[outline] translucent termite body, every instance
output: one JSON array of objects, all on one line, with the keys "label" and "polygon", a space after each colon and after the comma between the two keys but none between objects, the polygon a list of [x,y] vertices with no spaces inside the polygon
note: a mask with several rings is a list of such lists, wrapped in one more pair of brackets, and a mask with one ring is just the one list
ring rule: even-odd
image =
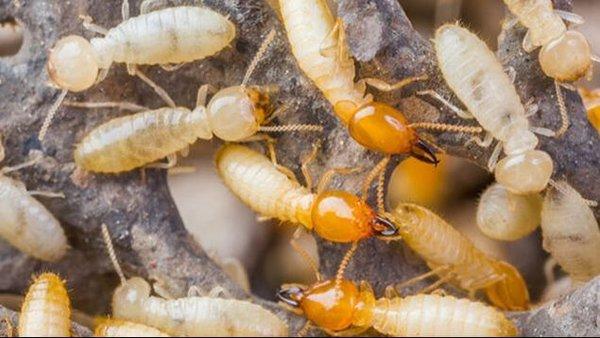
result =
[{"label": "translucent termite body", "polygon": [[217,170],[225,185],[248,206],[262,216],[301,224],[307,229],[315,231],[318,235],[329,241],[345,243],[355,242],[373,236],[392,236],[396,234],[395,226],[385,219],[377,215],[365,202],[355,195],[346,192],[335,190],[329,190],[313,193],[307,188],[292,179],[282,172],[264,155],[244,146],[231,144],[221,147],[216,156],[216,164]]},{"label": "translucent termite body", "polygon": [[576,282],[585,282],[600,274],[600,229],[592,211],[583,197],[565,181],[560,181],[548,188],[543,204],[541,223],[544,249],[549,252],[562,268]]},{"label": "translucent termite body", "polygon": [[137,323],[115,319],[104,319],[96,327],[94,331],[94,336],[99,337],[168,337],[170,336],[159,330],[149,326]]},{"label": "translucent termite body", "polygon": [[[487,138],[491,144],[492,137],[499,141],[488,163],[489,169],[495,171],[496,181],[514,193],[525,194],[543,191],[546,186],[553,171],[553,160],[546,152],[535,149],[539,141],[531,130],[525,111],[515,88],[494,55],[484,42],[468,30],[455,24],[445,24],[436,31],[434,42],[439,66],[448,85],[468,109],[465,117],[474,117],[489,134]],[[506,157],[496,163],[501,150],[502,146]]]},{"label": "translucent termite body", "polygon": [[528,30],[527,34],[523,42],[523,47],[528,53],[539,47],[543,47],[539,50],[539,62],[545,74],[561,82],[573,82],[584,76],[591,70],[592,62],[592,53],[588,41],[581,32],[568,29],[560,15],[575,20],[581,20],[570,13],[555,11],[551,0],[503,0],[508,8]]},{"label": "translucent termite body", "polygon": [[425,260],[428,265],[444,280],[448,281],[472,293],[482,289],[492,304],[502,309],[509,310],[526,310],[529,305],[529,294],[525,283],[518,270],[508,263],[491,258],[477,248],[466,238],[440,217],[426,208],[413,204],[401,203],[390,213],[385,215],[398,226],[398,238]]},{"label": "translucent termite body", "polygon": [[[371,95],[365,93],[366,87],[364,82],[354,83],[355,67],[343,38],[343,28],[334,18],[325,0],[288,1],[279,0],[280,9],[292,51],[301,69],[317,86],[332,105],[335,113],[348,128],[353,139],[366,148],[387,155],[409,153],[419,159],[429,163],[438,163],[437,159],[430,148],[420,139],[403,114],[392,106],[374,101]],[[418,79],[413,77],[393,86],[374,81],[370,83],[387,90],[397,89]],[[326,51],[322,50],[325,43],[327,46]]]},{"label": "translucent termite body", "polygon": [[327,280],[308,287],[297,285],[284,285],[279,291],[277,295],[281,302],[301,313],[309,320],[330,333],[345,336],[361,333],[372,327],[383,334],[393,336],[514,336],[518,333],[515,325],[498,310],[478,302],[447,296],[420,294],[412,296],[376,299],[369,285],[363,282],[359,287],[347,280]]},{"label": "translucent termite body", "polygon": [[512,241],[517,240],[528,235],[535,230],[540,223],[540,217],[542,205],[542,198],[539,193],[520,195],[514,194],[498,183],[494,183],[485,190],[480,199],[477,211],[477,225],[482,232],[489,237],[497,240]]},{"label": "translucent termite body", "polygon": [[21,313],[19,318],[18,333],[19,337],[66,337],[70,336],[71,321],[70,318],[71,311],[70,306],[70,302],[64,282],[56,275],[52,273],[44,273],[35,278],[27,293],[21,309]]}]

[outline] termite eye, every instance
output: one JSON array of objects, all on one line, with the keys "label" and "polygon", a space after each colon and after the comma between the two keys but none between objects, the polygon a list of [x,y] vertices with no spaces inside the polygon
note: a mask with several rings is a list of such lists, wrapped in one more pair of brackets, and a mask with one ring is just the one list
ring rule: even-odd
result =
[{"label": "termite eye", "polygon": [[304,292],[300,287],[296,286],[282,286],[277,292],[276,296],[278,300],[290,306],[295,307],[300,307],[300,300],[302,299]]},{"label": "termite eye", "polygon": [[591,66],[592,59],[591,49],[587,40],[584,35],[577,31],[569,30],[560,37],[542,47],[539,54],[539,59],[542,69],[546,75],[562,82],[571,82],[577,80],[585,75]]},{"label": "termite eye", "polygon": [[377,236],[385,237],[396,236],[398,233],[398,227],[394,223],[389,220],[385,218],[380,216],[376,216],[373,228]]},{"label": "termite eye", "polygon": [[71,35],[59,40],[50,52],[47,67],[50,78],[60,88],[75,92],[86,90],[94,84],[97,78],[99,69],[98,62],[91,44],[86,40],[79,36]]}]

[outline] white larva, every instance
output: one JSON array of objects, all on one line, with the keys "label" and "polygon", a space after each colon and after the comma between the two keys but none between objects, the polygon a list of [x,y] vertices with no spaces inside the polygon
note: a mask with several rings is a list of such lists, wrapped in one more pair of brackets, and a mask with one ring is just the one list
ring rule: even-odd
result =
[{"label": "white larva", "polygon": [[541,217],[541,224],[543,239],[543,246],[575,282],[585,282],[600,274],[600,229],[592,211],[581,195],[564,180],[549,187],[544,200]]},{"label": "white larva", "polygon": [[[536,149],[538,138],[531,132],[524,108],[516,91],[510,80],[503,70],[501,65],[483,41],[468,30],[455,24],[445,24],[436,31],[434,42],[439,66],[447,83],[485,130],[500,141],[489,161],[490,170],[495,168],[496,180],[514,193],[523,194],[543,191],[553,171],[553,162],[548,154]],[[507,156],[495,165],[502,145]]]}]

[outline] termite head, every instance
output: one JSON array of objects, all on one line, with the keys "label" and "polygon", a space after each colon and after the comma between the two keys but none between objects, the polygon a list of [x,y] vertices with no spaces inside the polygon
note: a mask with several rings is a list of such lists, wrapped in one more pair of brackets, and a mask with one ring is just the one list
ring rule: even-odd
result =
[{"label": "termite head", "polygon": [[346,280],[342,280],[338,283],[334,280],[327,280],[315,284],[309,287],[300,286],[295,284],[283,285],[277,293],[277,298],[285,305],[302,313],[309,320],[321,327],[329,330],[336,331],[343,330],[352,326],[368,326],[371,322],[371,310],[375,301],[372,291],[368,288],[360,289],[353,283]]},{"label": "termite head", "polygon": [[311,212],[311,218],[313,226],[313,230],[321,237],[332,242],[345,243],[355,242],[373,236],[387,236],[398,231],[392,223],[377,215],[367,203],[355,195],[343,191],[331,190],[319,194],[313,204]]},{"label": "termite head", "polygon": [[541,67],[545,74],[561,82],[572,82],[577,80],[586,75],[592,66],[592,56],[591,49],[587,40],[583,34],[573,30],[569,30],[556,39],[543,46],[539,53],[539,59]]},{"label": "termite head", "polygon": [[540,192],[547,186],[553,171],[553,162],[551,157],[546,152],[539,150],[528,150],[521,153],[511,154],[499,161],[495,169],[495,175],[496,181],[504,186],[513,193],[520,194],[526,194]]},{"label": "termite head", "polygon": [[409,154],[420,160],[433,164],[437,164],[439,162],[430,146],[419,138],[417,134],[400,111],[389,105],[377,102],[371,102],[358,108],[352,116],[348,123],[349,131],[351,135],[358,143],[371,150],[379,152],[387,155],[402,154]]},{"label": "termite head", "polygon": [[118,287],[117,288],[114,293],[112,302],[113,312],[116,316],[119,313],[125,313],[129,311],[133,308],[138,308],[142,302],[150,296],[151,290],[151,286],[143,279],[139,277],[134,277],[127,280]]},{"label": "termite head", "polygon": [[504,310],[517,311],[527,310],[529,307],[529,293],[525,282],[519,272],[514,266],[502,261],[497,261],[494,265],[496,274],[503,277],[501,280],[484,289],[489,300],[496,306]]},{"label": "termite head", "polygon": [[269,98],[256,88],[241,86],[233,86],[221,90],[214,95],[208,104],[207,109],[209,118],[213,132],[216,136],[226,141],[239,141],[254,135],[259,129],[261,124],[265,119],[267,108],[269,105]]},{"label": "termite head", "polygon": [[70,35],[59,40],[56,44],[50,51],[47,66],[47,68],[51,81],[60,88],[75,92],[83,91],[91,87],[97,80],[99,68],[97,58],[91,44],[85,39],[79,36],[74,35]]}]

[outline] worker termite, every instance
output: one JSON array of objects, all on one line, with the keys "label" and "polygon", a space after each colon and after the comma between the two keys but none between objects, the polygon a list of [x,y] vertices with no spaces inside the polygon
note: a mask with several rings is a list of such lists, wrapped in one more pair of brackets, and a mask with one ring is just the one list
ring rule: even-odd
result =
[{"label": "worker termite", "polygon": [[589,206],[592,202],[586,200],[572,187],[565,181],[559,181],[551,184],[546,193],[541,214],[541,224],[543,240],[543,246],[575,282],[585,282],[600,274],[600,229],[592,211]]},{"label": "worker termite", "polygon": [[600,89],[591,90],[584,88],[579,88],[579,93],[581,96],[587,112],[588,119],[598,132],[600,133]]},{"label": "worker termite", "polygon": [[389,298],[376,299],[369,283],[361,282],[359,287],[354,283],[343,278],[343,270],[346,265],[342,263],[335,279],[321,281],[317,275],[318,282],[310,286],[295,284],[287,284],[282,286],[277,294],[280,303],[292,311],[307,318],[310,322],[315,324],[333,336],[343,336],[358,335],[372,327],[381,333],[392,336],[513,336],[517,334],[516,327],[502,312],[478,302],[448,296],[421,294],[405,297],[389,295]]},{"label": "worker termite", "polygon": [[[52,197],[65,197],[61,194],[38,191],[28,191],[23,183],[5,175],[11,172],[36,164],[39,158],[29,161],[12,167],[5,167],[0,170],[0,236],[22,252],[41,260],[54,262],[62,258],[68,249],[67,238],[59,222],[45,207],[32,196],[37,195]],[[4,150],[0,136],[0,161],[4,160]]]},{"label": "worker termite", "polygon": [[[514,86],[493,53],[484,42],[468,30],[456,24],[447,24],[439,27],[435,34],[434,43],[439,66],[446,82],[468,109],[468,113],[453,107],[438,94],[432,91],[425,91],[420,94],[429,94],[448,105],[463,118],[475,118],[488,133],[484,141],[479,140],[480,145],[489,146],[495,137],[498,142],[488,162],[489,170],[495,172],[496,181],[514,193],[523,194],[539,192],[545,188],[553,171],[553,160],[546,152],[535,149],[538,143],[538,139],[533,132],[539,132],[549,136],[553,132],[543,128],[530,127],[524,108]],[[498,158],[503,148],[506,156],[498,162]]]},{"label": "worker termite", "polygon": [[386,91],[397,90],[419,80],[425,80],[425,76],[408,78],[392,85],[377,79],[370,78],[354,83],[355,69],[346,44],[341,20],[335,20],[325,0],[288,1],[279,0],[280,9],[292,51],[301,69],[317,86],[332,105],[335,113],[347,127],[353,139],[367,149],[378,152],[386,156],[379,165],[375,166],[365,182],[363,193],[368,189],[370,183],[379,172],[383,172],[391,155],[408,153],[416,158],[436,165],[438,161],[431,146],[418,137],[415,128],[436,129],[443,127],[450,127],[460,132],[478,133],[481,129],[464,126],[452,126],[430,123],[409,124],[403,113],[389,105],[374,101],[371,95],[365,93],[367,84]]},{"label": "worker termite", "polygon": [[228,19],[216,12],[207,8],[184,6],[172,7],[149,12],[148,9],[153,0],[147,0],[142,3],[139,16],[129,18],[129,0],[123,0],[122,7],[123,22],[111,29],[107,30],[92,23],[90,18],[84,19],[84,28],[105,36],[98,38],[94,38],[89,41],[80,36],[70,35],[59,40],[49,53],[47,68],[52,83],[63,90],[52,107],[40,131],[39,140],[43,139],[55,113],[68,91],[79,92],[87,89],[104,79],[112,63],[126,63],[130,75],[137,75],[148,84],[174,109],[175,104],[165,91],[153,82],[137,69],[135,65],[163,65],[185,63],[204,58],[216,53],[230,44],[236,33],[235,27]]},{"label": "worker termite", "polygon": [[66,337],[70,336],[71,321],[70,318],[71,311],[70,306],[70,302],[64,282],[56,275],[52,273],[44,273],[35,278],[27,293],[21,309],[21,313],[19,318],[18,333],[19,337]]},{"label": "worker termite", "polygon": [[[168,168],[175,164],[176,152],[185,150],[198,139],[211,139],[213,134],[226,141],[242,141],[250,139],[258,132],[307,131],[321,131],[323,127],[316,125],[298,125],[260,126],[267,121],[269,97],[258,87],[245,86],[258,62],[275,36],[275,31],[271,30],[262,44],[248,68],[241,85],[222,89],[214,95],[205,107],[208,85],[201,86],[198,92],[196,107],[192,110],[181,107],[169,107],[145,111],[111,120],[97,127],[88,134],[76,148],[74,154],[75,162],[81,167],[92,172],[116,173],[133,169],[161,159],[165,157],[169,158]],[[123,106],[119,103],[84,103],[83,106],[94,107],[99,105],[108,106],[112,105]]]},{"label": "worker termite", "polygon": [[573,82],[590,73],[592,68],[592,60],[600,61],[599,57],[592,55],[588,41],[582,33],[568,28],[562,19],[578,24],[583,23],[583,19],[575,14],[554,9],[551,0],[503,0],[508,8],[528,30],[522,44],[525,51],[530,52],[541,46],[538,57],[540,65],[544,73],[555,80],[556,93],[563,120],[563,124],[557,133],[558,137],[565,132],[569,125],[568,115],[563,100],[559,82]]},{"label": "worker termite", "polygon": [[180,336],[287,336],[288,327],[279,317],[258,305],[247,301],[217,298],[213,296],[191,296],[175,299],[165,299],[151,295],[151,285],[140,277],[126,279],[118,263],[107,227],[103,223],[102,232],[110,258],[121,280],[121,285],[115,290],[112,300],[113,316],[117,319],[125,320],[151,326],[171,335]]},{"label": "worker termite", "polygon": [[524,195],[513,194],[500,184],[495,183],[488,187],[481,196],[477,211],[477,224],[480,230],[490,238],[507,241],[513,241],[521,238],[529,234],[535,230],[540,223],[540,216],[542,205],[542,198],[539,193],[528,194]]},{"label": "worker termite", "polygon": [[445,282],[452,283],[469,292],[472,297],[476,291],[483,290],[490,302],[501,309],[512,310],[523,310],[529,307],[529,294],[525,283],[518,270],[511,265],[503,261],[493,259],[479,250],[466,238],[440,217],[426,208],[413,204],[401,203],[392,212],[384,215],[398,226],[398,238],[425,260],[433,271],[401,284],[406,285],[422,279],[432,275],[437,275],[441,278],[433,285],[437,286]]},{"label": "worker termite", "polygon": [[99,337],[168,337],[170,336],[159,330],[149,326],[133,322],[116,319],[107,318],[99,321],[94,330],[94,336]]},{"label": "worker termite", "polygon": [[282,172],[264,155],[241,145],[229,144],[222,147],[216,155],[216,164],[217,170],[225,185],[247,205],[262,216],[302,224],[307,230],[313,230],[324,239],[335,242],[349,243],[373,236],[393,236],[397,234],[397,229],[390,221],[377,215],[363,200],[353,194],[336,190],[325,190],[328,181],[335,172],[343,169],[334,169],[323,175],[318,185],[316,194],[310,191],[312,181],[307,171],[307,163],[314,155],[317,148],[315,147],[312,154],[306,158],[302,166],[306,177],[308,188],[301,185]]}]

